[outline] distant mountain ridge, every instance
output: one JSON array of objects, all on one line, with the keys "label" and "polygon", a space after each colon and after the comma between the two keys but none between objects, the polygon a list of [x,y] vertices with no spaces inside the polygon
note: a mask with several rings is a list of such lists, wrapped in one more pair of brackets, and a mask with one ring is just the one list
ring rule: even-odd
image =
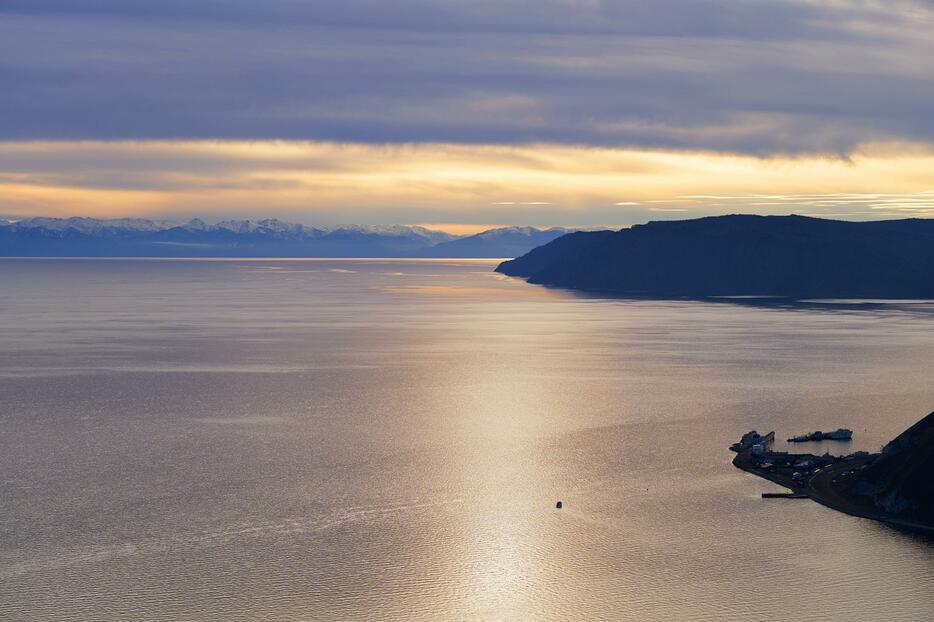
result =
[{"label": "distant mountain ridge", "polygon": [[934,219],[851,222],[795,216],[731,215],[690,220],[652,222],[617,231],[577,232],[566,235],[511,261],[503,262],[496,270],[507,275],[525,277],[532,283],[620,295],[669,297],[743,296],[776,296],[798,298],[934,298]]},{"label": "distant mountain ridge", "polygon": [[124,256],[189,257],[480,257],[497,258],[518,256],[569,231],[561,228],[542,230],[529,227],[508,227],[486,231],[472,236],[457,236],[419,226],[403,225],[373,226],[360,225],[312,226],[273,219],[251,220],[227,220],[211,225],[198,218],[182,223],[156,220],[129,218],[113,219],[36,217],[17,221],[0,221],[0,256],[73,256],[104,257]]},{"label": "distant mountain ridge", "polygon": [[470,258],[491,257],[490,253],[494,248],[499,257],[516,257],[525,253],[536,247],[549,242],[570,232],[570,229],[556,228],[541,230],[531,227],[507,227],[488,230],[476,234],[442,242],[433,247],[428,254],[437,257],[446,256]]}]

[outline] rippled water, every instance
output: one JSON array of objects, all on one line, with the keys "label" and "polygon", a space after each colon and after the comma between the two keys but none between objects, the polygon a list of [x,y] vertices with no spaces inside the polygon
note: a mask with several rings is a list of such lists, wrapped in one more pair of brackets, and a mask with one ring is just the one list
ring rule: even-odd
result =
[{"label": "rippled water", "polygon": [[846,451],[875,448],[934,408],[934,305],[908,302],[755,306],[746,301],[720,302],[600,300],[541,288],[492,274],[493,261],[134,261],[2,260],[0,278],[0,619],[65,621],[425,619],[702,620],[776,617],[799,620],[922,620],[934,613],[934,544],[875,523],[842,515],[807,501],[761,500],[758,493],[775,487],[731,468],[727,446],[749,428],[776,429],[779,436],[846,425],[857,431]]}]

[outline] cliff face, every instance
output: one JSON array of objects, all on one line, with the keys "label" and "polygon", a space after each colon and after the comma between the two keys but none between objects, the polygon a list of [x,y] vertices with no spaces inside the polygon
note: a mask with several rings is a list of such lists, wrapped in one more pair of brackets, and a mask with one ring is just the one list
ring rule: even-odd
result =
[{"label": "cliff face", "polygon": [[934,414],[933,412],[887,444],[880,457],[860,472],[856,493],[871,497],[876,505],[889,512],[917,520],[934,521]]},{"label": "cliff face", "polygon": [[628,295],[671,296],[719,296],[742,295],[844,298],[934,298],[934,220],[912,219],[895,221],[847,222],[792,216],[725,216],[682,221],[653,222],[618,231],[585,232],[566,235],[521,257],[501,264],[496,270],[509,275],[526,277],[531,283]]}]

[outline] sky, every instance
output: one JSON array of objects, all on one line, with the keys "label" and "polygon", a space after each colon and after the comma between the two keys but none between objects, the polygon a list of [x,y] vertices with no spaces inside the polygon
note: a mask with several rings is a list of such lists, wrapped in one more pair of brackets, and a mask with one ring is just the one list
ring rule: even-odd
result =
[{"label": "sky", "polygon": [[605,226],[724,213],[796,213],[852,219],[934,216],[934,2],[928,0],[650,0],[613,2],[597,0],[159,0],[0,0],[0,216],[201,217],[206,219],[275,217],[312,224],[431,224],[454,231],[495,224]]}]

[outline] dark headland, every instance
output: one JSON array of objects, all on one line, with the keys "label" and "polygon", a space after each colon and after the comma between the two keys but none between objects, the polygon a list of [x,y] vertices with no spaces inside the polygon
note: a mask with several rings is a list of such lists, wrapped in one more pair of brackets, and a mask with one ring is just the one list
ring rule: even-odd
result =
[{"label": "dark headland", "polygon": [[669,297],[772,296],[795,298],[934,298],[934,219],[913,219],[861,222],[839,221],[798,216],[733,215],[678,221],[658,221],[616,231],[577,232],[564,235],[515,259],[498,265],[498,273],[526,278],[531,283],[618,295]]},{"label": "dark headland", "polygon": [[733,462],[737,467],[789,488],[793,497],[808,497],[824,505],[852,515],[881,521],[909,530],[934,534],[934,412],[889,442],[877,455],[861,452],[843,456],[800,454],[773,451],[771,446],[775,433],[760,436],[754,432],[747,433],[740,442],[730,447],[738,453]]}]

